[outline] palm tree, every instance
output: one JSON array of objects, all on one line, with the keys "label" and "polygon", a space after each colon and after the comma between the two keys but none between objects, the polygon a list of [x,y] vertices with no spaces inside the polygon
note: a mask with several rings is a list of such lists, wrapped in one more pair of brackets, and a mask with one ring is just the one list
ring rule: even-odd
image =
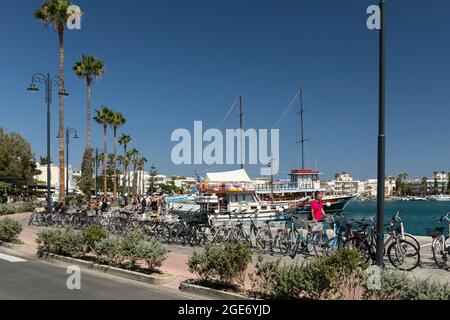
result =
[{"label": "palm tree", "polygon": [[96,116],[94,117],[94,121],[99,124],[103,126],[104,139],[103,162],[103,170],[104,190],[104,196],[106,199],[107,195],[107,177],[106,173],[107,165],[107,127],[108,127],[111,116],[111,110],[104,106],[103,106],[101,110],[96,110]]},{"label": "palm tree", "polygon": [[126,120],[124,116],[119,112],[111,112],[110,124],[113,129],[114,139],[114,158],[115,156],[113,171],[113,193],[114,201],[118,200],[117,199],[117,172],[116,168],[117,158],[117,128],[123,126],[126,122]]},{"label": "palm tree", "polygon": [[145,165],[148,161],[146,157],[141,157],[138,162],[139,176],[139,181],[138,185],[140,189],[142,185],[141,194],[143,194],[145,193],[145,175],[144,168],[145,170]]},{"label": "palm tree", "polygon": [[[34,17],[45,25],[49,26],[53,25],[58,34],[59,46],[59,76],[61,80],[64,80],[64,34],[65,26],[69,16],[67,12],[71,2],[64,0],[49,0],[41,5],[39,8],[34,11]],[[59,161],[60,165],[59,170],[59,180],[60,190],[65,190],[65,163],[64,130],[64,99],[63,95],[59,95]],[[65,199],[65,192],[60,192],[60,200]],[[60,82],[60,91],[64,91],[63,82]]]},{"label": "palm tree", "polygon": [[422,182],[424,189],[424,195],[427,196],[428,192],[428,177],[422,177]]},{"label": "palm tree", "polygon": [[122,134],[120,138],[119,139],[119,144],[123,146],[124,150],[123,157],[124,157],[123,166],[124,164],[123,179],[122,183],[123,189],[123,193],[125,193],[127,177],[127,170],[128,166],[127,157],[127,147],[131,141],[132,139],[130,135]]},{"label": "palm tree", "polygon": [[74,63],[73,69],[78,77],[81,79],[86,79],[87,87],[87,146],[90,147],[91,145],[91,84],[94,78],[99,78],[103,75],[105,71],[104,64],[101,60],[96,59],[96,57],[92,56],[88,56],[82,55],[82,59]]}]

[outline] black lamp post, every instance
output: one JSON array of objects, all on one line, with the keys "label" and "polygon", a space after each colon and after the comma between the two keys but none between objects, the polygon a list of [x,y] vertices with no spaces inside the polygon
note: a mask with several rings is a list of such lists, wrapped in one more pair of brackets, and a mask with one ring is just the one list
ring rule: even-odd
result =
[{"label": "black lamp post", "polygon": [[64,81],[61,77],[57,76],[51,77],[49,73],[45,75],[41,73],[38,73],[32,76],[32,81],[30,85],[27,90],[31,92],[35,92],[39,91],[37,84],[43,85],[45,89],[45,101],[47,105],[47,206],[48,212],[51,212],[52,207],[51,188],[51,168],[50,161],[51,157],[50,152],[50,107],[52,100],[52,86],[54,85],[62,89],[57,94],[61,96],[66,96],[70,95],[65,91]]},{"label": "black lamp post", "polygon": [[378,147],[378,158],[377,209],[377,233],[376,256],[376,262],[378,267],[383,267],[384,245],[384,230],[385,190],[385,138],[386,140],[385,131],[385,46],[386,42],[385,31],[385,10],[386,0],[380,0],[379,4],[380,10],[380,16],[381,22],[380,26],[379,47],[379,124]]},{"label": "black lamp post", "polygon": [[[67,127],[65,131],[66,147],[66,164],[67,162],[66,169],[66,196],[69,196],[69,150],[70,138],[70,134],[73,133],[73,139],[77,139],[79,138],[76,129]],[[59,134],[57,138],[59,139]]]}]

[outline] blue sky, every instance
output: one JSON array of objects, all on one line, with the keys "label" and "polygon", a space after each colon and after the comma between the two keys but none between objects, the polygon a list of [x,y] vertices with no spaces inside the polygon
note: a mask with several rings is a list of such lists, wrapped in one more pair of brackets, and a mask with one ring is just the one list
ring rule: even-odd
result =
[{"label": "blue sky", "polygon": [[[171,163],[170,155],[173,145],[169,138],[174,129],[185,128],[192,130],[194,120],[202,120],[205,128],[216,128],[237,96],[244,96],[245,127],[271,129],[301,86],[305,91],[307,147],[306,158],[308,167],[319,167],[327,178],[344,169],[358,178],[376,177],[378,41],[377,33],[366,28],[366,8],[377,1],[352,0],[348,1],[271,1],[235,0],[227,1],[195,0],[126,1],[77,0],[85,14],[80,31],[66,31],[66,88],[72,95],[66,99],[66,125],[77,128],[82,139],[71,142],[71,162],[79,167],[86,139],[86,84],[76,78],[70,66],[84,54],[95,55],[105,62],[107,71],[104,77],[93,85],[92,98],[94,109],[103,104],[123,113],[128,121],[122,131],[132,135],[134,146],[165,174],[193,175],[193,166],[176,166]],[[412,176],[431,176],[434,170],[449,170],[448,126],[450,115],[450,2],[443,0],[422,1],[414,0],[388,1],[387,172],[391,176],[406,171]],[[42,1],[8,1],[7,13],[0,22],[3,49],[0,53],[2,75],[0,79],[0,125],[20,133],[30,142],[37,157],[45,154],[45,108],[42,94],[30,95],[25,90],[33,73],[49,71],[56,75],[58,64],[57,34],[33,19],[32,12]],[[281,178],[291,169],[300,165],[299,150],[295,143],[298,139],[298,118],[293,108],[280,123],[281,146],[280,173]],[[102,129],[93,123],[93,144],[102,148]],[[52,113],[52,138],[57,136],[57,100],[55,95]],[[225,122],[224,128],[238,127],[237,110]],[[229,169],[237,167],[200,167],[199,172]],[[52,158],[57,159],[57,138],[52,139]],[[258,175],[259,167],[248,167],[249,174]],[[112,150],[112,134],[107,145]]]}]

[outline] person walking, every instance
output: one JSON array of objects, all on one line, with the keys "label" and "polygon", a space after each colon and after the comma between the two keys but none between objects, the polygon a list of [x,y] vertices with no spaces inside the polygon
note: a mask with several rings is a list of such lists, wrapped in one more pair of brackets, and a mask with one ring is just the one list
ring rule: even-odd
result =
[{"label": "person walking", "polygon": [[327,217],[324,210],[322,202],[323,196],[321,192],[316,190],[315,195],[315,199],[311,204],[311,209],[312,221],[315,222],[323,222]]}]

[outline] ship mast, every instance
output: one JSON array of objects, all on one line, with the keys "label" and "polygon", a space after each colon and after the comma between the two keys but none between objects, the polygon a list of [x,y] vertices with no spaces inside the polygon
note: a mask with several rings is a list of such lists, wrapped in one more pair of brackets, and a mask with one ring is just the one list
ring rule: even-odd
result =
[{"label": "ship mast", "polygon": [[273,186],[274,182],[273,173],[273,153],[271,153],[270,164],[270,168],[271,172],[270,177],[270,189],[271,193],[270,195],[271,203],[273,203],[274,199],[274,191]]},{"label": "ship mast", "polygon": [[304,152],[304,143],[309,139],[305,139],[304,136],[304,114],[306,110],[304,109],[303,100],[303,89],[300,89],[300,94],[299,92],[300,100],[300,111],[296,114],[300,114],[300,123],[301,135],[301,139],[296,143],[300,143],[301,145],[301,157],[302,169],[305,169]]},{"label": "ship mast", "polygon": [[243,109],[243,97],[241,96],[239,97],[240,109],[239,117],[240,119],[240,130],[241,128],[240,135],[240,139],[241,157],[240,161],[241,165],[241,169],[244,169],[243,154],[244,154],[243,135],[244,134],[243,129],[243,114],[244,116]]}]

